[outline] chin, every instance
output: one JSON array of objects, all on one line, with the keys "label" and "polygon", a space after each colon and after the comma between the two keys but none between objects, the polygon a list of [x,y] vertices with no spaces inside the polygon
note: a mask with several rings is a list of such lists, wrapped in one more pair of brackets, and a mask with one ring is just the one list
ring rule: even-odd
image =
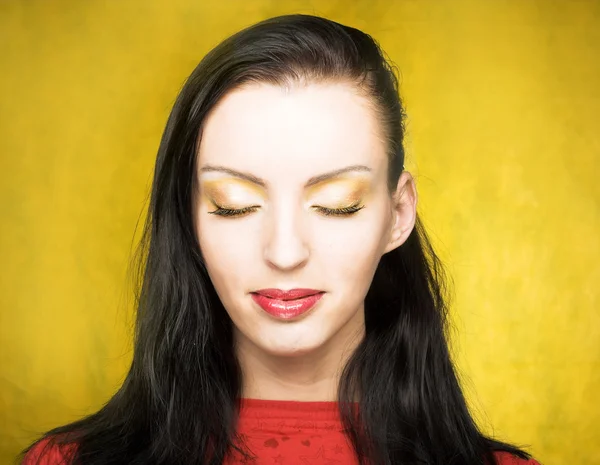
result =
[{"label": "chin", "polygon": [[301,340],[296,343],[294,344],[279,344],[267,346],[262,346],[263,350],[271,355],[281,357],[298,357],[306,355],[316,351],[323,345],[315,341],[307,341],[303,344]]}]

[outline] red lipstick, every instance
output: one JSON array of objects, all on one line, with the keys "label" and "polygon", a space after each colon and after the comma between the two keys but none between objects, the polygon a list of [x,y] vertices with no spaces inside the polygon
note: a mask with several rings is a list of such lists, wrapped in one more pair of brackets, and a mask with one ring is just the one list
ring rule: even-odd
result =
[{"label": "red lipstick", "polygon": [[309,311],[320,300],[325,292],[312,289],[293,289],[288,291],[284,291],[279,289],[262,289],[251,293],[253,300],[266,312],[275,317],[286,320],[294,318]]}]

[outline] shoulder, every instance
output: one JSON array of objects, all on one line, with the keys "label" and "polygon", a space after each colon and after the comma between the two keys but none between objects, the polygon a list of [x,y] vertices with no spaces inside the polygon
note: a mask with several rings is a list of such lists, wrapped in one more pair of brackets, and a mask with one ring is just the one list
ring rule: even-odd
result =
[{"label": "shoulder", "polygon": [[529,459],[523,459],[512,454],[508,452],[498,451],[494,453],[495,458],[497,459],[498,465],[540,465],[534,458]]},{"label": "shoulder", "polygon": [[60,445],[50,438],[44,438],[34,444],[25,455],[20,465],[69,465],[71,462],[71,456],[74,449],[74,445]]}]

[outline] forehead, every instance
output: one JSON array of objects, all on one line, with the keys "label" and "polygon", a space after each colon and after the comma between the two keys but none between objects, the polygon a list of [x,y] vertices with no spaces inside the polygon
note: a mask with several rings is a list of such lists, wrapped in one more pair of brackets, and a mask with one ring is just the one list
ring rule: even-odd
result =
[{"label": "forehead", "polygon": [[379,135],[379,125],[368,102],[348,84],[311,84],[290,90],[267,84],[254,84],[230,91],[211,111],[204,122],[198,157],[198,165],[213,164],[251,172],[270,180],[283,174],[288,183],[296,177],[300,180],[318,173],[334,170],[347,165],[361,164],[369,166],[376,172],[386,166],[385,146]]}]

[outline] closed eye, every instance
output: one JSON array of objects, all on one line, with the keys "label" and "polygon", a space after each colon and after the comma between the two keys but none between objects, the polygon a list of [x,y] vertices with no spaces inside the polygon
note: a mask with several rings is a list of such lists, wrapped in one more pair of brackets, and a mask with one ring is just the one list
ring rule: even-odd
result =
[{"label": "closed eye", "polygon": [[354,214],[365,207],[359,203],[346,207],[334,209],[318,206],[311,207],[318,211],[326,216],[349,216]]},{"label": "closed eye", "polygon": [[257,205],[245,207],[240,209],[235,209],[223,207],[215,204],[216,210],[208,212],[208,213],[226,217],[236,217],[243,216],[249,213],[256,211],[260,206]]},{"label": "closed eye", "polygon": [[[359,203],[346,207],[333,209],[331,208],[319,206],[313,206],[312,208],[316,210],[320,213],[326,216],[349,216],[354,214],[365,207]],[[239,209],[226,208],[215,204],[216,210],[210,211],[208,213],[220,216],[229,217],[238,217],[246,215],[255,211],[261,207],[258,205],[250,206]]]}]

